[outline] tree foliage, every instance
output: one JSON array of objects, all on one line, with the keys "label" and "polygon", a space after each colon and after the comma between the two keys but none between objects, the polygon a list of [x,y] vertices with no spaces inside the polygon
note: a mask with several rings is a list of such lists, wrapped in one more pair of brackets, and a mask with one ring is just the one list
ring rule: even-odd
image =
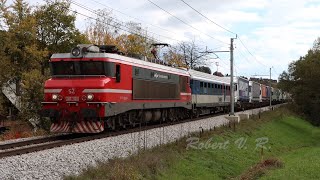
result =
[{"label": "tree foliage", "polygon": [[140,56],[145,56],[152,59],[152,55],[149,50],[150,46],[153,42],[152,40],[147,38],[147,30],[145,33],[140,23],[131,22],[123,23],[119,23],[112,15],[110,11],[104,10],[97,11],[97,16],[95,21],[90,20],[87,28],[85,33],[91,43],[100,45],[103,44],[115,45],[122,52],[126,55],[137,57]]},{"label": "tree foliage", "polygon": [[198,66],[200,67],[195,67],[194,70],[195,70],[209,74],[211,74],[212,73],[210,68],[206,66]]},{"label": "tree foliage", "polygon": [[170,65],[177,67],[182,67],[187,68],[186,64],[184,63],[184,59],[183,55],[179,53],[179,51],[175,48],[171,48],[168,52],[164,54],[164,60]]},{"label": "tree foliage", "polygon": [[[82,33],[75,27],[76,14],[70,12],[70,8],[71,0],[45,0],[44,5],[29,6],[26,0],[13,0],[9,6],[6,0],[0,0],[0,67],[2,67],[0,74],[0,85],[2,86],[11,79],[15,79],[18,86],[22,86],[22,109],[21,116],[25,119],[34,118],[41,107],[41,102],[43,95],[43,86],[44,82],[49,76],[48,60],[53,53],[57,53],[70,52],[71,49],[78,44],[101,44],[116,45],[125,55],[137,57],[136,55],[145,56],[152,62],[155,58],[151,52],[151,49],[156,56],[156,60],[163,59],[169,64],[180,67],[194,68],[204,64],[204,58],[206,54],[194,41],[185,42],[173,47],[165,54],[161,54],[160,48],[152,48],[152,44],[156,42],[149,37],[148,32],[139,23],[131,22],[120,22],[112,16],[111,12],[104,10],[97,10],[97,16],[94,21],[90,20],[84,33]],[[200,67],[199,69],[209,73],[210,68]],[[6,109],[1,106],[4,100],[0,98],[0,109]]]},{"label": "tree foliage", "polygon": [[309,50],[307,54],[298,60],[291,63],[288,68],[288,72],[283,72],[279,77],[279,87],[286,91],[290,92],[294,101],[299,107],[310,119],[315,125],[320,125],[320,94],[319,90],[320,84],[320,37],[314,43],[313,48]]},{"label": "tree foliage", "polygon": [[81,34],[79,30],[75,27],[75,23],[76,17],[74,13],[72,15],[69,11],[70,5],[70,0],[45,0],[46,2],[45,4],[37,7],[34,13],[34,15],[37,21],[36,22],[37,38],[39,42],[39,47],[42,49],[47,49],[51,54],[59,52],[69,52],[71,48],[80,43],[86,40],[85,36]]},{"label": "tree foliage", "polygon": [[116,44],[115,38],[119,35],[120,28],[120,24],[116,21],[114,19],[111,12],[104,9],[103,10],[99,10],[96,12],[97,16],[95,20],[89,19],[88,22],[85,33],[88,38],[89,41],[93,44],[101,45],[104,44]]},{"label": "tree foliage", "polygon": [[[34,118],[41,107],[41,101],[43,97],[43,85],[48,73],[48,66],[43,66],[44,62],[48,62],[50,54],[54,52],[69,52],[72,47],[78,44],[87,42],[85,36],[78,31],[75,27],[75,16],[69,13],[68,9],[71,4],[67,1],[51,1],[47,0],[45,5],[38,6],[33,10],[25,0],[15,0],[11,5],[7,5],[5,0],[1,0],[0,8],[1,8],[0,18],[5,28],[0,32],[0,66],[3,67],[0,72],[0,83],[2,87],[9,79],[15,79],[18,87],[22,86],[21,95],[22,93],[22,109],[21,116],[24,119]],[[0,104],[3,104],[3,99],[0,99]]]}]

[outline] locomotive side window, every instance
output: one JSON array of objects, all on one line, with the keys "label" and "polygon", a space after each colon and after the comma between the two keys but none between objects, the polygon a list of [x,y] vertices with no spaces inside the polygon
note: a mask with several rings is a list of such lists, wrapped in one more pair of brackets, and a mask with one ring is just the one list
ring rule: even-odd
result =
[{"label": "locomotive side window", "polygon": [[104,62],[104,65],[105,75],[109,77],[114,77],[115,75],[114,70],[115,72],[115,63],[111,62]]},{"label": "locomotive side window", "polygon": [[188,81],[187,77],[181,76],[180,77],[180,92],[186,92],[187,90],[186,86],[187,88],[187,81]]},{"label": "locomotive side window", "polygon": [[120,72],[120,64],[117,64],[116,67],[116,75],[115,73],[116,78],[116,82],[120,82],[121,77]]}]

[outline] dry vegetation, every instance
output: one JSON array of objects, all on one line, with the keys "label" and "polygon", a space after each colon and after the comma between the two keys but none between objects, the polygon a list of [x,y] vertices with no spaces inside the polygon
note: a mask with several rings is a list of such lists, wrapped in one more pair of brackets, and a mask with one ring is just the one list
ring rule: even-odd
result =
[{"label": "dry vegetation", "polygon": [[9,129],[5,131],[0,135],[0,140],[2,141],[14,139],[31,137],[36,136],[40,136],[49,134],[48,133],[47,131],[40,129],[35,132],[28,122],[24,121],[14,120],[5,120],[3,125]]}]

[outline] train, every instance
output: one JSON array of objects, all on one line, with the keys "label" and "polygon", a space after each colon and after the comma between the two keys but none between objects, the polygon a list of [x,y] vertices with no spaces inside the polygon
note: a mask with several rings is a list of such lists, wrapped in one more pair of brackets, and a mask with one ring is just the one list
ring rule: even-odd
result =
[{"label": "train", "polygon": [[105,45],[80,44],[73,48],[70,53],[57,53],[52,55],[49,61],[51,76],[44,84],[44,99],[40,113],[43,118],[49,118],[51,122],[50,131],[56,133],[95,133],[122,128],[134,127],[143,123],[157,123],[167,121],[175,121],[223,111],[228,112],[230,107],[230,94],[234,93],[236,108],[241,109],[260,106],[266,103],[271,97],[274,104],[284,101],[287,96],[280,90],[240,77],[235,77],[234,92],[231,93],[230,77],[221,77],[189,69],[172,67],[167,65],[154,63],[141,59],[124,56],[115,46]]}]

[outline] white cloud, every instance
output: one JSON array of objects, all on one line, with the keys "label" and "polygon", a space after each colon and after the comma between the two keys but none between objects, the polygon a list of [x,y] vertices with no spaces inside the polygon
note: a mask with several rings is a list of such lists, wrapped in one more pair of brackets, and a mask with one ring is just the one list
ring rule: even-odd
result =
[{"label": "white cloud", "polygon": [[[255,58],[250,55],[245,48],[241,46],[240,42],[236,39],[235,60],[239,74],[251,75],[257,73],[267,73],[270,66],[274,66],[277,72],[279,73],[286,68],[289,62],[305,54],[312,45],[313,41],[319,36],[320,20],[319,12],[320,4],[318,0],[228,0],[204,0],[200,1],[196,0],[184,0],[189,4],[216,22],[233,31],[239,33],[241,38],[250,51],[254,54]],[[121,21],[138,21],[126,16],[128,15],[140,19],[140,23],[152,32],[180,40],[196,39],[202,47],[208,46],[210,48],[221,46],[218,42],[207,36],[185,25],[153,5],[146,0],[145,1],[113,0],[94,1],[74,0],[78,3],[83,4],[92,9],[98,9],[108,8],[100,4],[103,4],[123,12],[112,11]],[[175,1],[165,0],[151,0],[198,29],[209,35],[229,43],[230,39],[233,35],[214,25],[203,18],[179,0]],[[85,18],[77,15],[77,27],[81,29],[85,29]],[[93,15],[87,11],[75,6],[71,7],[82,13]],[[218,55],[225,60],[221,65],[229,61],[229,54]],[[175,41],[155,36],[165,42],[175,43]],[[225,64],[224,71],[228,73],[228,64]],[[33,5],[42,0],[35,1],[31,0]],[[228,45],[224,45],[223,50],[228,49]],[[149,24],[153,24],[163,29],[155,27]],[[210,67],[214,70],[216,68],[214,65]],[[264,66],[255,59],[266,65]]]}]

